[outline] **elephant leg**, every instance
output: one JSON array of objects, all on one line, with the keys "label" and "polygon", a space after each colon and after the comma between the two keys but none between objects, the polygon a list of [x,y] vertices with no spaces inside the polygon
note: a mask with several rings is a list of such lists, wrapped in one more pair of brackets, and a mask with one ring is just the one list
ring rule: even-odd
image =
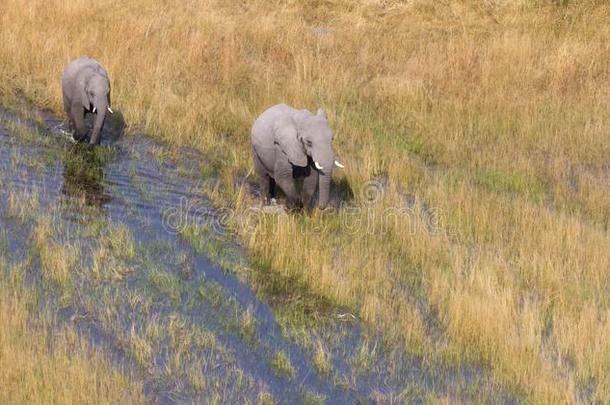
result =
[{"label": "elephant leg", "polygon": [[87,130],[86,129],[84,117],[85,115],[84,109],[82,107],[78,102],[74,102],[71,106],[71,112],[70,117],[73,122],[75,127],[74,138],[77,140],[82,140],[86,135]]},{"label": "elephant leg", "polygon": [[303,185],[302,197],[303,205],[308,208],[313,208],[313,197],[318,184],[318,179],[319,175],[317,170],[311,170],[309,175],[304,178]]},{"label": "elephant leg", "polygon": [[270,198],[272,198],[274,193],[274,180],[269,176],[256,152],[253,149],[253,159],[255,168],[259,181],[260,190],[260,194],[262,198],[265,203],[269,203]]},{"label": "elephant leg", "polygon": [[69,125],[68,130],[71,134],[73,131],[75,126],[72,118],[71,109],[71,103],[69,99],[64,94],[63,99],[64,110],[66,115],[68,118]]},{"label": "elephant leg", "polygon": [[300,204],[300,198],[295,186],[293,175],[293,169],[291,164],[287,160],[279,159],[277,161],[274,169],[275,181],[287,197],[287,206],[290,208],[297,208]]},{"label": "elephant leg", "polygon": [[270,199],[274,199],[276,197],[275,188],[276,184],[275,180],[271,177],[269,177],[269,195]]},{"label": "elephant leg", "polygon": [[271,183],[273,180],[269,175],[265,174],[259,174],[259,176],[260,194],[265,204],[269,204],[271,197],[272,199],[272,192]]}]

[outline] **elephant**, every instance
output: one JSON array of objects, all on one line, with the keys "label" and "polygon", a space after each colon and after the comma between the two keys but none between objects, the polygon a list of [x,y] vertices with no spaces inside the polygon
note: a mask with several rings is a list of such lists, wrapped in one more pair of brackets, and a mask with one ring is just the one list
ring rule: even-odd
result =
[{"label": "elephant", "polygon": [[87,132],[85,124],[85,114],[90,113],[94,115],[94,124],[90,139],[90,144],[100,144],[101,138],[101,132],[105,119],[107,110],[112,114],[110,91],[110,81],[106,70],[100,63],[90,57],[81,57],[67,64],[62,77],[62,86],[64,109],[70,121],[70,130],[76,140],[83,140]]},{"label": "elephant", "polygon": [[[302,205],[308,208],[313,208],[313,197],[317,187],[319,189],[318,208],[324,209],[329,202],[330,184],[334,167],[344,168],[342,164],[336,161],[332,147],[333,133],[323,109],[314,114],[307,110],[298,110],[285,104],[278,104],[267,109],[255,120],[251,132],[251,138],[254,166],[259,179],[262,197],[267,201],[274,196],[274,190],[276,183],[286,195],[288,207],[293,208]],[[295,179],[303,177],[302,196],[298,195]]]}]

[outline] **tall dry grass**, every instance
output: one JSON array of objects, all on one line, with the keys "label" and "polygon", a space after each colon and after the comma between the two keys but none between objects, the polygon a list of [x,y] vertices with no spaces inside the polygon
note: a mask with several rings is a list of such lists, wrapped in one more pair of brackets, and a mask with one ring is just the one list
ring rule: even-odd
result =
[{"label": "tall dry grass", "polygon": [[[336,133],[336,150],[348,167],[342,175],[357,193],[367,180],[378,179],[386,184],[382,201],[348,221],[365,221],[373,213],[371,230],[354,235],[346,231],[338,219],[317,214],[309,219],[294,217],[260,221],[251,232],[240,234],[253,255],[275,272],[301,277],[312,290],[340,303],[353,306],[368,323],[382,330],[388,341],[428,358],[442,358],[450,363],[477,362],[492,370],[498,381],[534,402],[610,401],[609,293],[610,245],[607,232],[610,204],[608,165],[610,81],[610,8],[603,2],[400,1],[206,1],[194,2],[38,1],[3,0],[0,18],[0,82],[4,100],[12,99],[16,91],[60,113],[60,71],[69,60],[85,53],[105,63],[112,78],[114,105],[131,125],[172,142],[201,149],[221,172],[222,186],[214,197],[240,210],[253,202],[236,180],[250,169],[248,131],[253,118],[267,106],[281,101],[308,108],[326,107]],[[410,198],[441,213],[441,233],[427,232],[422,209],[382,225],[383,211],[389,207],[403,207]],[[324,224],[328,232],[295,238],[291,231],[297,225],[311,229]],[[436,314],[441,339],[431,332],[426,312]]]}]

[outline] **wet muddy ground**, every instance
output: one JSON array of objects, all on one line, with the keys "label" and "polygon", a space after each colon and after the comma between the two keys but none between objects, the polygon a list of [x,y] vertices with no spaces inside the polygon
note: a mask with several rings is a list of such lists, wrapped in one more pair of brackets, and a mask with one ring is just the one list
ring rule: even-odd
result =
[{"label": "wet muddy ground", "polygon": [[231,403],[251,401],[352,403],[377,400],[426,401],[435,395],[461,400],[488,388],[482,374],[474,368],[448,372],[424,365],[403,353],[385,350],[380,339],[340,308],[327,310],[328,320],[318,327],[304,326],[292,330],[276,320],[277,309],[249,286],[235,269],[252,269],[247,256],[236,241],[224,234],[217,213],[204,194],[205,159],[194,151],[170,149],[141,134],[122,135],[123,122],[116,118],[105,126],[104,145],[95,149],[69,141],[61,121],[42,110],[27,118],[0,108],[0,242],[5,243],[9,261],[26,263],[28,285],[39,293],[41,308],[56,314],[56,323],[69,323],[117,364],[143,378],[147,396],[153,402],[167,403],[218,400]]}]

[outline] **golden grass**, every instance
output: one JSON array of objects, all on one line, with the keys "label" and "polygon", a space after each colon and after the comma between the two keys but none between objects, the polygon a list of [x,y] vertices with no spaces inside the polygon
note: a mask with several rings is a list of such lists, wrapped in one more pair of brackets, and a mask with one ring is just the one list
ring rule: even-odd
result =
[{"label": "golden grass", "polygon": [[42,278],[46,283],[50,283],[58,287],[62,294],[60,300],[62,306],[69,306],[73,290],[71,273],[77,265],[80,258],[80,253],[76,246],[60,242],[52,239],[51,221],[48,217],[38,221],[33,234],[34,242],[40,259]]},{"label": "golden grass", "polygon": [[[42,404],[47,403],[65,404],[130,403],[144,403],[142,383],[132,380],[117,371],[102,354],[95,351],[86,341],[69,328],[62,328],[52,333],[45,319],[31,320],[27,305],[33,305],[35,298],[27,291],[14,284],[10,284],[0,280],[0,353],[0,402],[13,404],[22,403]],[[18,270],[5,268],[0,263],[0,269],[9,272]]]},{"label": "golden grass", "polygon": [[[208,0],[199,2],[31,1],[5,0],[0,18],[0,90],[7,101],[19,90],[37,103],[61,113],[59,79],[62,68],[71,59],[85,53],[105,63],[112,79],[114,105],[132,128],[139,127],[172,143],[189,145],[204,151],[221,171],[221,185],[212,196],[241,211],[253,201],[234,181],[250,169],[248,131],[254,117],[267,106],[281,101],[308,108],[325,107],[336,131],[335,149],[347,167],[344,174],[360,203],[360,188],[368,179],[387,179],[382,200],[349,220],[350,225],[374,216],[371,227],[355,235],[347,232],[339,219],[316,214],[308,221],[297,216],[260,220],[240,236],[254,256],[269,264],[271,271],[301,277],[314,292],[355,308],[363,320],[382,329],[389,341],[426,357],[479,362],[493,370],[497,380],[533,402],[573,402],[589,391],[591,401],[610,402],[610,364],[608,271],[610,267],[608,168],[610,121],[610,47],[610,9],[604,2],[436,1],[230,1]],[[441,214],[441,232],[433,235],[425,229],[426,216],[422,209],[393,221],[382,220],[385,208],[403,207],[409,195]],[[434,339],[416,302],[420,298],[437,316],[444,339]],[[296,238],[291,231],[301,226],[308,230],[327,224],[328,232]]]},{"label": "golden grass", "polygon": [[319,373],[323,375],[328,375],[332,370],[332,366],[331,353],[325,348],[323,343],[319,339],[316,343],[315,353],[313,358],[313,362],[314,366]]}]

